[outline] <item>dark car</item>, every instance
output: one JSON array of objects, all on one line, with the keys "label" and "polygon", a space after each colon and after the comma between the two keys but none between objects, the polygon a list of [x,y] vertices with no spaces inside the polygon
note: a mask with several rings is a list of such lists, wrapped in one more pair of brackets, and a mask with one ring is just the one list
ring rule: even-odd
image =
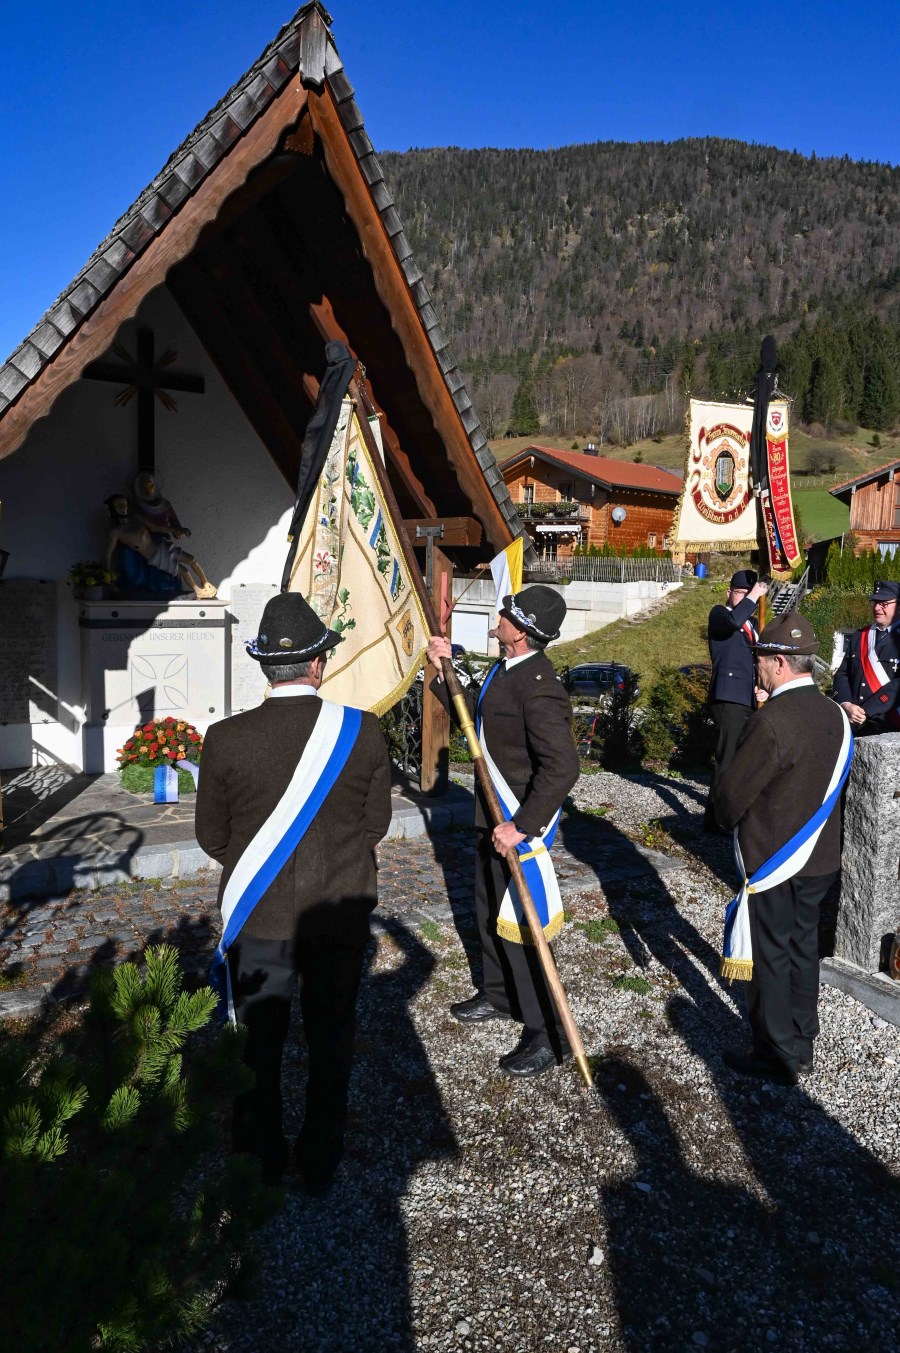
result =
[{"label": "dark car", "polygon": [[566,689],[575,701],[580,697],[594,699],[610,695],[616,690],[622,691],[632,674],[630,667],[612,662],[581,664],[567,669],[560,675]]},{"label": "dark car", "polygon": [[678,668],[679,674],[684,676],[692,681],[703,682],[709,682],[712,670],[711,663],[707,662],[700,662],[683,665]]}]

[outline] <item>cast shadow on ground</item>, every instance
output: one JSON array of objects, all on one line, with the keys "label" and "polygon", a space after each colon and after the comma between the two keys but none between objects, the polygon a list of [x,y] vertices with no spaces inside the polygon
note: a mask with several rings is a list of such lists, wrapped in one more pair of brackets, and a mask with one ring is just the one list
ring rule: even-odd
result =
[{"label": "cast shadow on ground", "polygon": [[[736,1142],[711,1143],[704,1132],[695,1144],[682,1117],[680,1142],[659,1096],[677,1108],[685,1102],[682,1085],[653,1076],[653,1087],[633,1064],[621,1057],[605,1058],[597,1068],[596,1090],[630,1143],[636,1159],[633,1175],[603,1190],[611,1275],[626,1347],[637,1352],[693,1347],[698,1330],[711,1350],[756,1350],[774,1344],[811,1350],[827,1347],[861,1349],[878,1346],[897,1320],[900,1256],[896,1219],[900,1190],[897,1179],[801,1088],[781,1088],[733,1078],[721,1061],[721,1049],[747,1041],[741,1019],[708,989],[716,1037],[710,1038],[710,1016],[681,994],[670,999],[667,1014],[676,1033],[709,1068],[719,1098],[733,1124]],[[735,1175],[749,1175],[747,1184],[731,1182]]]},{"label": "cast shadow on ground", "polygon": [[[434,958],[412,929],[389,917],[379,917],[360,992],[355,1060],[350,1091],[345,1158],[332,1193],[323,1199],[310,1199],[289,1184],[282,1217],[272,1224],[272,1243],[260,1235],[263,1266],[248,1310],[234,1315],[243,1324],[251,1313],[256,1347],[289,1348],[300,1353],[367,1353],[374,1348],[409,1353],[415,1349],[409,1293],[409,1252],[401,1202],[419,1165],[454,1155],[458,1147],[425,1051],[409,1009],[436,967]],[[284,1052],[285,1133],[292,1140],[302,1124],[302,1089],[305,1083],[306,1050],[296,1021]],[[231,1319],[227,1305],[214,1322],[225,1337]]]},{"label": "cast shadow on ground", "polygon": [[[6,875],[0,871],[9,889],[6,918],[0,925],[0,942],[7,938],[32,912],[65,898],[65,909],[58,913],[58,919],[73,917],[87,904],[84,890],[130,880],[133,860],[144,841],[144,832],[111,812],[93,812],[66,821],[40,836],[41,857],[24,859]],[[103,852],[98,852],[96,842],[103,840]]]},{"label": "cast shadow on ground", "polygon": [[570,854],[591,868],[606,898],[610,916],[618,924],[620,937],[630,959],[637,968],[646,968],[651,955],[699,1002],[708,988],[709,978],[718,974],[719,955],[680,911],[664,882],[663,860],[651,851],[645,853],[609,822],[570,806],[561,819],[561,840]]}]

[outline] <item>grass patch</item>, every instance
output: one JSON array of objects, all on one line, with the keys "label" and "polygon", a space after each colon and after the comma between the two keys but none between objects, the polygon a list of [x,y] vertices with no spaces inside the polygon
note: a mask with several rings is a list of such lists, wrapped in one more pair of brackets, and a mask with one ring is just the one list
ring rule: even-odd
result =
[{"label": "grass patch", "polygon": [[[155,768],[136,765],[127,765],[120,772],[120,782],[123,788],[132,793],[153,793]],[[193,778],[188,771],[177,770],[179,794],[187,794],[196,792]]]},{"label": "grass patch", "polygon": [[577,922],[576,927],[584,933],[589,941],[596,943],[602,943],[611,934],[619,933],[620,928],[617,922],[611,917],[594,918],[586,922]]},{"label": "grass patch", "polygon": [[801,517],[806,536],[815,541],[834,538],[848,532],[850,516],[848,507],[830,494],[827,488],[797,489],[792,495],[794,504]]},{"label": "grass patch", "polygon": [[648,995],[652,989],[652,984],[646,979],[641,977],[625,975],[620,975],[613,980],[613,986],[616,990],[633,992],[642,995]]},{"label": "grass patch", "polygon": [[651,1020],[653,1017],[653,1012],[646,1007],[641,1007],[637,1013],[638,1017],[644,1020]]},{"label": "grass patch", "polygon": [[426,919],[420,923],[420,929],[424,937],[431,943],[439,943],[443,935],[438,925],[430,919]]},{"label": "grass patch", "polygon": [[690,580],[670,594],[662,608],[652,614],[624,618],[582,637],[550,648],[547,653],[558,669],[564,666],[597,661],[613,661],[627,665],[639,674],[642,691],[646,691],[663,668],[709,661],[706,633],[709,611],[717,602],[724,602],[725,587],[705,580]]},{"label": "grass patch", "polygon": [[0,972],[0,992],[8,991],[15,988],[28,985],[30,979],[27,971],[23,969],[7,969]]},{"label": "grass patch", "polygon": [[576,810],[581,814],[599,818],[606,818],[613,806],[612,804],[603,804],[595,807],[587,807]]}]

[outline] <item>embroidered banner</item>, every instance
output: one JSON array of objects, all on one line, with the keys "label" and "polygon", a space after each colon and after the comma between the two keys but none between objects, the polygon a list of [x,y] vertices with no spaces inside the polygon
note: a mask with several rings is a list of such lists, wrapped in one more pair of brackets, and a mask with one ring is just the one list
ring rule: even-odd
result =
[{"label": "embroidered banner", "polygon": [[769,491],[760,496],[767,537],[772,576],[788,576],[800,561],[801,553],[797,537],[791,500],[788,437],[789,410],[787,403],[774,401],[769,405],[766,433],[766,445],[768,465]]},{"label": "embroidered banner", "polygon": [[749,474],[749,453],[753,406],[691,399],[688,416],[688,443],[684,487],[677,509],[670,543],[681,550],[745,551],[756,546],[757,507],[752,495]]},{"label": "embroidered banner", "polygon": [[300,592],[327,626],[341,633],[345,641],[330,652],[322,688],[322,697],[381,715],[405,693],[422,665],[429,631],[400,547],[396,530],[381,492],[352,400],[344,400],[318,487],[301,529],[288,590]]}]

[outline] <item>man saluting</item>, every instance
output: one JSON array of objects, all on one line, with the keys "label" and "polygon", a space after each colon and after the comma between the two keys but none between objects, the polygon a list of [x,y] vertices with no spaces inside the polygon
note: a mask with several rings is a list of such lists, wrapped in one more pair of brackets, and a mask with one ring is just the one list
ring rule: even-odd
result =
[{"label": "man saluting", "polygon": [[834,676],[834,697],[847,714],[857,736],[900,731],[900,630],[896,626],[900,583],[891,581],[877,582],[871,598],[873,609],[873,623],[852,635],[843,659]]},{"label": "man saluting", "polygon": [[355,1027],[355,1007],[369,931],[369,914],[378,901],[374,847],[387,832],[391,817],[389,761],[376,716],[319,699],[318,694],[329,650],[341,641],[298,594],[280,594],[265,605],[258,638],[247,644],[249,655],[260,662],[271,686],[269,698],[259,707],[212,725],[205,739],[196,810],[196,836],[203,850],[224,865],[219,894],[224,929],[211,976],[227,999],[232,1018],[248,1027],[245,1061],[255,1075],[255,1085],[236,1099],[233,1124],[233,1149],[258,1155],[267,1181],[278,1183],[289,1153],[282,1131],[281,1060],[289,1025],[292,994],[298,983],[309,1061],[305,1119],[295,1149],[309,1192],[325,1192],[341,1159]]},{"label": "man saluting", "polygon": [[[491,669],[476,699],[467,691],[492,780],[509,820],[495,827],[479,789],[476,796],[475,823],[477,845],[475,899],[484,968],[483,987],[474,996],[450,1006],[452,1016],[464,1025],[494,1019],[514,1019],[525,1025],[518,1044],[500,1060],[501,1070],[513,1077],[539,1076],[572,1054],[547,985],[504,856],[511,847],[517,848],[548,940],[562,924],[561,902],[549,854],[563,800],[577,780],[580,768],[571,730],[572,704],[543,649],[558,637],[567,605],[552,588],[537,585],[505,597],[493,638],[497,637],[504,657]],[[427,655],[436,668],[452,652],[446,638],[431,638]],[[431,688],[446,707],[450,707],[442,677],[435,679]]]},{"label": "man saluting", "polygon": [[755,706],[756,685],[753,649],[757,634],[753,618],[759,599],[767,594],[768,587],[752,569],[737,571],[731,578],[725,603],[714,606],[709,613],[707,636],[712,668],[708,697],[708,707],[716,729],[716,746],[711,789],[704,820],[704,830],[714,833],[719,830],[713,810],[713,802],[718,781],[732,760],[746,723]]}]

